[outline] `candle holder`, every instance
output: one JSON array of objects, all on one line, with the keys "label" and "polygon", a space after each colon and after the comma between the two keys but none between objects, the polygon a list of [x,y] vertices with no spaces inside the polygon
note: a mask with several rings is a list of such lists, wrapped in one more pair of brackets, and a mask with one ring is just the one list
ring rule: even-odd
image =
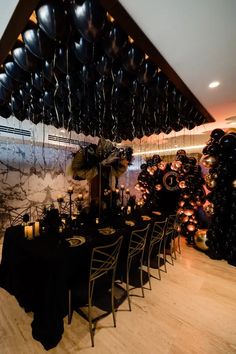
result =
[{"label": "candle holder", "polygon": [[125,190],[127,202],[128,204],[130,197],[130,190],[128,188]]},{"label": "candle holder", "polygon": [[80,193],[76,199],[76,204],[78,212],[79,214],[82,208],[83,196],[83,195]]},{"label": "candle holder", "polygon": [[71,222],[72,212],[72,201],[73,187],[69,187],[67,191],[67,192],[69,195],[69,216]]},{"label": "candle holder", "polygon": [[64,202],[64,198],[60,195],[58,195],[57,198],[58,206],[59,210],[59,214],[61,215],[62,207],[62,203]]},{"label": "candle holder", "polygon": [[120,186],[121,194],[121,205],[123,208],[124,204],[124,194],[125,186],[123,184]]}]

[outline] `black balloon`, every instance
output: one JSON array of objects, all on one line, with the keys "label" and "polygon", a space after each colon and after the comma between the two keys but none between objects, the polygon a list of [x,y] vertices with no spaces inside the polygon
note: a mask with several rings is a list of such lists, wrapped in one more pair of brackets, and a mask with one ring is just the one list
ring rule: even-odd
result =
[{"label": "black balloon", "polygon": [[12,61],[6,62],[4,66],[5,70],[8,76],[15,80],[19,82],[23,82],[29,78],[29,74],[27,73],[18,65],[16,63],[13,59]]},{"label": "black balloon", "polygon": [[105,10],[101,6],[97,0],[87,0],[82,3],[82,5],[80,1],[75,1],[72,6],[72,12],[74,23],[76,28],[87,41],[92,42],[98,39],[105,24],[106,14]]},{"label": "black balloon", "polygon": [[96,79],[96,75],[94,67],[92,66],[83,65],[80,71],[79,76],[80,74],[80,79],[85,83],[89,83],[95,80]]},{"label": "black balloon", "polygon": [[42,69],[42,73],[44,78],[45,79],[50,83],[53,85],[55,84],[55,79],[53,67],[53,63],[48,61],[43,61]]},{"label": "black balloon", "polygon": [[105,51],[108,56],[108,57],[115,58],[119,56],[121,54],[125,47],[127,43],[127,35],[119,27],[115,25],[111,25],[111,26],[105,36],[104,43],[104,47]]},{"label": "black balloon", "polygon": [[73,51],[68,48],[65,46],[61,46],[57,48],[56,59],[56,66],[60,71],[60,72],[65,74],[73,72],[77,70],[78,70],[78,63],[74,55]]},{"label": "black balloon", "polygon": [[114,77],[114,81],[117,86],[122,86],[124,87],[129,85],[130,81],[130,77],[128,73],[122,68],[121,67],[118,71],[114,71],[113,73]]},{"label": "black balloon", "polygon": [[220,138],[224,136],[225,132],[221,129],[215,129],[211,132],[210,136],[212,139],[217,141],[221,139]]},{"label": "black balloon", "polygon": [[18,47],[13,50],[13,56],[15,61],[20,67],[22,69],[27,72],[32,72],[36,70],[39,67],[40,63],[37,58],[30,53],[26,48],[25,46],[20,46],[22,47]]},{"label": "black balloon", "polygon": [[150,60],[145,60],[140,68],[138,75],[138,79],[140,83],[144,84],[148,84],[155,77],[156,73],[156,68]]},{"label": "black balloon", "polygon": [[221,148],[224,152],[226,152],[234,148],[235,146],[236,148],[236,137],[232,134],[226,134],[220,139],[219,143]]},{"label": "black balloon", "polygon": [[68,25],[67,21],[66,14],[63,3],[58,0],[52,0],[44,4],[38,8],[36,12],[39,26],[44,32],[50,38],[57,41],[62,41],[62,42],[66,40],[69,33]]},{"label": "black balloon", "polygon": [[96,65],[96,69],[101,76],[108,76],[110,74],[112,65],[110,61],[106,55],[104,55],[97,61]]},{"label": "black balloon", "polygon": [[77,41],[76,39],[72,45],[73,50],[77,59],[83,64],[88,64],[93,62],[94,56],[94,44],[91,43],[86,40],[82,37],[80,37]]},{"label": "black balloon", "polygon": [[1,106],[0,104],[0,116],[2,116],[4,118],[9,118],[11,115],[11,111],[8,105],[5,105]]},{"label": "black balloon", "polygon": [[142,52],[133,44],[131,44],[127,46],[127,47],[124,54],[123,63],[124,68],[129,72],[134,73],[139,69],[142,64],[144,60],[144,56]]},{"label": "black balloon", "polygon": [[6,74],[4,73],[0,73],[0,82],[3,87],[8,90],[11,91],[15,88],[17,88],[17,83]]},{"label": "black balloon", "polygon": [[31,28],[22,33],[23,38],[26,48],[35,56],[40,59],[46,60],[52,58],[54,53],[54,43],[51,41],[49,39],[40,28],[35,27]]}]

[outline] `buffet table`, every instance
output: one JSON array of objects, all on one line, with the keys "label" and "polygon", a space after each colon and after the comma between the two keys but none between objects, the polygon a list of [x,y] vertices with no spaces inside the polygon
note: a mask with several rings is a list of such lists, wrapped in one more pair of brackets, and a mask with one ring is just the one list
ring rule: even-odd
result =
[{"label": "buffet table", "polygon": [[[60,340],[64,330],[63,323],[63,318],[67,315],[68,309],[68,286],[74,282],[81,282],[81,288],[85,284],[89,274],[90,258],[93,247],[111,242],[120,235],[124,235],[120,257],[120,263],[118,267],[118,272],[122,272],[122,261],[124,261],[128,246],[130,234],[132,230],[146,226],[148,221],[136,222],[136,225],[132,227],[125,224],[123,220],[115,224],[116,231],[113,235],[105,236],[100,235],[98,231],[99,225],[89,225],[81,226],[80,234],[85,237],[86,242],[78,247],[70,247],[67,241],[58,235],[48,235],[40,236],[31,240],[27,240],[24,236],[24,230],[23,226],[19,226],[8,228],[5,234],[2,255],[2,261],[0,267],[0,286],[16,297],[20,305],[27,312],[34,312],[34,318],[32,324],[32,334],[34,338],[42,343],[45,349],[49,349],[57,345]],[[118,273],[118,278],[122,275]]]}]

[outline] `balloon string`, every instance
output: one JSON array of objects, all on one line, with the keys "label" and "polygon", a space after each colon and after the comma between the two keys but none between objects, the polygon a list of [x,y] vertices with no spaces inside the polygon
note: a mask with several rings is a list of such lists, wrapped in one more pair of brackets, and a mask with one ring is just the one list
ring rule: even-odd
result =
[{"label": "balloon string", "polygon": [[[60,120],[59,115],[56,103],[56,98],[57,92],[59,88],[59,84],[56,74],[54,69],[54,75],[54,76],[56,84],[55,86],[54,97],[54,107],[56,115],[57,121],[59,124]],[[54,68],[55,70],[56,58],[56,52],[54,53],[53,64],[53,70]]]},{"label": "balloon string", "polygon": [[68,93],[68,109],[69,113],[68,128],[72,117],[71,116],[72,109],[71,96],[70,80],[69,71],[69,50],[67,46],[66,53],[66,69],[67,75],[66,73],[66,78]]},{"label": "balloon string", "polygon": [[131,99],[132,101],[132,115],[131,113],[132,117],[131,121],[132,135],[133,139],[135,136],[135,126],[134,122],[135,118],[135,96],[133,95]]}]

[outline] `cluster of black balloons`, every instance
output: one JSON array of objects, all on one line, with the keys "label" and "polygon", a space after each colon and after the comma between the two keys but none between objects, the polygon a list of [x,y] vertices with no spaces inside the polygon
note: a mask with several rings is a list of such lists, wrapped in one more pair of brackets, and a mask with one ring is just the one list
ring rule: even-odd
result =
[{"label": "cluster of black balloons", "polygon": [[12,114],[20,120],[29,119],[36,124],[41,122],[81,133],[105,137],[117,141],[163,132],[168,133],[172,130],[178,131],[185,127],[191,129],[205,122],[204,116],[196,110],[192,104],[181,94],[162,72],[158,72],[157,68],[134,43],[130,41],[127,35],[115,22],[111,22],[98,0],[53,0],[49,1],[41,1],[36,10],[36,23],[29,21],[22,34],[22,41],[18,39],[6,60],[0,73],[0,115],[6,118]]},{"label": "cluster of black balloons", "polygon": [[203,151],[202,164],[209,169],[209,173],[205,177],[206,181],[206,185],[210,192],[207,196],[207,198],[211,204],[211,208],[212,212],[211,221],[207,234],[208,239],[207,244],[209,248],[208,252],[210,257],[216,259],[225,259],[231,264],[236,265],[236,133],[233,129],[225,133],[222,129],[214,129],[211,134],[209,140]]},{"label": "cluster of black balloons", "polygon": [[205,181],[202,175],[202,170],[195,157],[187,156],[185,150],[179,150],[176,155],[176,160],[172,162],[171,167],[174,171],[175,170],[178,174],[177,180],[180,191],[177,214],[178,214],[178,232],[182,235],[186,237],[189,244],[192,244],[194,239],[194,235],[199,227],[202,227],[203,222],[205,222],[202,207],[206,200],[206,194],[204,188]]},{"label": "cluster of black balloons", "polygon": [[163,185],[163,178],[166,172],[170,170],[170,165],[163,161],[159,155],[153,155],[151,158],[147,159],[145,163],[140,166],[141,170],[138,176],[138,182],[135,187],[136,189],[141,191],[144,204],[144,207],[151,210],[157,210],[163,212],[168,212],[168,210],[170,214],[173,207],[173,203],[167,203],[166,190]]}]

